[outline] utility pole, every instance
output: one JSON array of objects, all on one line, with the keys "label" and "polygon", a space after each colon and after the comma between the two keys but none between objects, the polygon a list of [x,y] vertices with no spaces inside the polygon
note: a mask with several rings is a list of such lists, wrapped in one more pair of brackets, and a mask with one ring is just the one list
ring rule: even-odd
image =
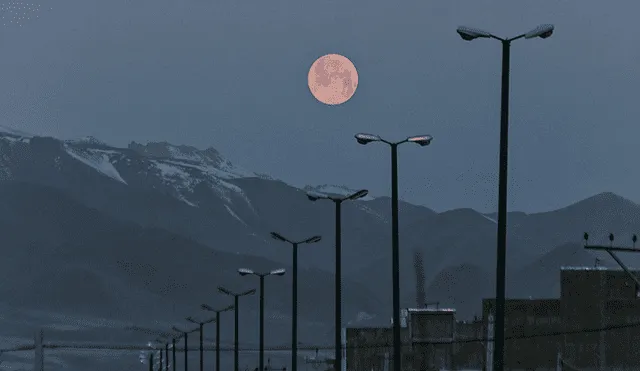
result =
[{"label": "utility pole", "polygon": [[[636,295],[639,288],[640,290],[640,281],[636,275],[629,269],[615,253],[616,251],[621,252],[634,252],[639,253],[640,249],[636,249],[635,246],[638,237],[634,234],[632,238],[633,247],[614,246],[613,243],[615,238],[612,232],[609,235],[609,246],[603,245],[588,245],[589,234],[585,232],[583,236],[585,249],[606,251],[616,262],[630,278],[634,281],[636,289]],[[600,367],[603,371],[607,369],[606,362],[606,346],[605,331],[600,331],[600,347],[599,351]],[[604,307],[605,299],[601,296],[600,300],[600,306],[601,328],[606,327],[605,318],[605,309]],[[604,295],[603,279],[601,277],[601,294]]]}]

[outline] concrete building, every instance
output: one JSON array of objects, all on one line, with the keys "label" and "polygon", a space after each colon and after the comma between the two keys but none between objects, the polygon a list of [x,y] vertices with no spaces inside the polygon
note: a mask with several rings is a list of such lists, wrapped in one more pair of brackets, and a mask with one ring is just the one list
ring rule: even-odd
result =
[{"label": "concrete building", "polygon": [[[561,271],[561,316],[565,332],[572,332],[562,336],[562,358],[577,368],[597,370],[633,369],[640,370],[640,354],[637,350],[637,345],[640,340],[640,326],[630,326],[630,324],[640,323],[640,310],[639,289],[622,269],[610,269],[599,267],[588,268],[582,267],[564,267]],[[607,331],[592,331],[600,328],[607,328]]]},{"label": "concrete building", "polygon": [[408,319],[409,337],[411,346],[412,370],[416,371],[437,370],[453,370],[454,354],[455,313],[455,309],[445,308],[421,308],[419,309],[408,309]]},{"label": "concrete building", "polygon": [[[559,357],[572,367],[583,370],[640,370],[640,354],[634,347],[640,340],[640,326],[632,327],[628,324],[640,322],[640,308],[639,291],[634,282],[621,269],[609,269],[602,267],[562,267],[560,271],[560,281],[561,293],[560,298],[546,299],[507,299],[505,311],[505,370],[556,370]],[[489,316],[494,310],[494,299],[484,299],[483,304],[483,326],[486,334],[490,327]],[[491,353],[487,351],[484,359],[487,364],[491,362]],[[604,332],[597,329],[613,327]]]},{"label": "concrete building", "polygon": [[471,321],[456,321],[454,344],[454,364],[456,369],[463,370],[482,370],[484,365],[484,359],[486,352],[485,331],[485,327],[482,320],[476,317]]},{"label": "concrete building", "polygon": [[[571,369],[586,371],[640,370],[640,353],[637,349],[640,339],[640,290],[623,270],[598,267],[561,267],[560,272],[560,297],[545,299],[507,299],[505,310],[505,370],[518,371],[556,371],[560,362],[565,371]],[[493,342],[484,340],[491,338],[493,326],[491,318],[495,308],[495,299],[484,299],[482,303],[482,318],[470,322],[456,321],[454,309],[410,309],[402,311],[403,347],[403,371],[460,370],[491,370]],[[392,330],[390,326],[374,328],[347,328],[347,369],[361,371],[392,371]]]}]

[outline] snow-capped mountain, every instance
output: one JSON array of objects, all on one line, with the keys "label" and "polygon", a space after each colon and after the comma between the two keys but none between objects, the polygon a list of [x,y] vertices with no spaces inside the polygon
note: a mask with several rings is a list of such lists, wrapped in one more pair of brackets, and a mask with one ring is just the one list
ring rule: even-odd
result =
[{"label": "snow-capped mountain", "polygon": [[[339,186],[326,185],[297,188],[280,181],[235,166],[214,148],[200,149],[163,142],[141,144],[133,142],[125,148],[116,148],[94,138],[67,140],[36,136],[3,127],[0,131],[0,183],[27,183],[54,188],[86,206],[104,213],[117,220],[142,226],[162,229],[186,237],[215,250],[265,257],[275,262],[290,263],[291,251],[287,246],[269,238],[269,232],[276,231],[292,239],[320,235],[324,238],[318,245],[300,250],[300,267],[332,270],[334,255],[331,242],[335,232],[334,206],[327,202],[310,202],[304,194],[310,192],[332,195],[346,195],[358,191]],[[412,305],[415,279],[411,251],[420,250],[425,258],[426,281],[434,279],[442,270],[470,263],[491,273],[494,264],[496,226],[494,214],[482,214],[468,208],[438,213],[425,207],[400,202],[401,264],[401,278],[408,305]],[[509,215],[509,253],[507,257],[510,270],[517,271],[564,244],[579,241],[584,231],[591,231],[592,235],[610,233],[630,235],[640,229],[640,206],[618,196],[605,193],[556,211],[533,214],[514,212]],[[343,260],[344,277],[361,282],[385,298],[390,291],[390,217],[390,199],[369,197],[344,204],[342,224]]]},{"label": "snow-capped mountain", "polygon": [[[248,203],[241,189],[228,181],[232,179],[256,177],[266,179],[268,177],[245,170],[234,165],[212,148],[201,150],[188,146],[176,146],[166,142],[141,144],[132,141],[127,148],[118,148],[110,146],[94,137],[89,136],[79,139],[59,141],[60,149],[63,154],[84,165],[96,172],[112,180],[128,186],[140,186],[141,180],[136,178],[155,178],[173,196],[191,207],[198,207],[198,202],[194,199],[193,194],[196,186],[204,182],[229,204],[235,196]],[[8,149],[2,153],[4,162],[0,162],[0,179],[11,179],[11,156],[21,156],[21,152],[16,150],[16,146],[27,145],[37,136],[0,126],[0,140]],[[60,168],[60,156],[56,156],[56,165]],[[134,166],[137,172],[126,171]]]}]

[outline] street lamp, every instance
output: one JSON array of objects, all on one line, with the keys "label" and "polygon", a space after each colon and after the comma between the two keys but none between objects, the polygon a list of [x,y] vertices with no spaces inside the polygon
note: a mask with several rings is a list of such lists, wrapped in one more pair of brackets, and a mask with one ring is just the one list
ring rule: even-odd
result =
[{"label": "street lamp", "polygon": [[507,195],[508,145],[509,82],[510,47],[512,41],[523,38],[530,39],[538,37],[544,39],[550,37],[554,30],[554,25],[545,24],[539,26],[528,32],[509,39],[500,38],[488,32],[468,27],[458,27],[457,32],[464,40],[469,41],[479,38],[491,38],[502,42],[502,76],[501,99],[500,145],[499,156],[499,175],[497,237],[496,295],[494,342],[495,351],[493,359],[494,371],[503,371],[504,341],[505,290],[506,255]]},{"label": "street lamp", "polygon": [[195,332],[199,330],[199,328],[194,328],[196,329],[186,331],[173,326],[172,329],[174,331],[181,334],[181,337],[185,338],[184,339],[184,371],[188,371],[188,334]]},{"label": "street lamp", "polygon": [[220,371],[220,313],[228,311],[234,309],[233,305],[228,306],[222,309],[217,310],[205,304],[201,304],[201,309],[212,312],[215,312],[216,316],[215,315],[216,331],[216,366],[215,370]]},{"label": "street lamp", "polygon": [[242,276],[253,275],[259,277],[260,284],[259,289],[259,307],[260,316],[259,325],[259,370],[264,371],[264,281],[265,277],[270,276],[282,276],[286,273],[285,269],[279,269],[273,270],[269,272],[263,273],[259,273],[252,270],[244,268],[239,268],[238,273]]},{"label": "street lamp", "polygon": [[190,322],[198,325],[199,327],[199,342],[200,364],[200,371],[204,371],[204,364],[203,360],[204,355],[203,340],[204,340],[203,336],[203,329],[205,324],[211,323],[215,321],[216,319],[214,316],[213,318],[203,321],[198,321],[191,317],[186,317],[185,319]]},{"label": "street lamp", "polygon": [[223,287],[219,286],[218,291],[226,295],[234,297],[235,330],[234,349],[234,371],[239,371],[239,297],[250,295],[253,295],[256,291],[255,289],[251,289],[240,293],[236,293],[229,290]]},{"label": "street lamp", "polygon": [[336,371],[341,371],[342,355],[341,327],[342,323],[341,318],[342,314],[341,301],[341,219],[341,208],[342,202],[349,200],[356,200],[364,197],[368,194],[368,190],[363,189],[345,197],[335,197],[313,193],[308,193],[307,196],[310,201],[316,201],[324,199],[333,201],[335,205],[335,281],[335,355],[336,359],[334,367]]},{"label": "street lamp", "polygon": [[[167,371],[169,370],[169,342],[167,338],[163,336],[161,336],[156,339],[156,340],[159,344],[164,345],[164,350],[165,360],[164,369]],[[161,359],[160,367],[160,371],[162,371],[162,361]]]},{"label": "street lamp", "polygon": [[292,279],[292,354],[291,352],[292,360],[292,371],[297,371],[297,290],[297,282],[298,276],[297,272],[298,268],[298,246],[301,244],[309,244],[321,241],[321,236],[314,236],[297,242],[290,240],[275,232],[271,232],[270,234],[273,239],[291,244],[293,248]]},{"label": "street lamp", "polygon": [[391,142],[383,139],[378,135],[359,133],[354,136],[359,144],[365,145],[372,142],[381,142],[391,146],[391,156],[392,206],[392,263],[393,309],[393,332],[394,356],[393,363],[395,371],[401,371],[401,343],[400,310],[399,246],[398,199],[398,177],[397,150],[399,145],[408,142],[417,144],[422,147],[430,144],[433,139],[432,135],[422,135],[412,136],[398,142]]}]

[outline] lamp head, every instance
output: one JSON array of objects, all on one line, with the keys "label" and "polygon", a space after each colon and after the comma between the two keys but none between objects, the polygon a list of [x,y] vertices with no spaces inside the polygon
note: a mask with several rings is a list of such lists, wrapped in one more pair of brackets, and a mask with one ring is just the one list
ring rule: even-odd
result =
[{"label": "lamp head", "polygon": [[270,234],[272,238],[280,241],[287,242],[289,241],[286,238],[279,234],[275,232],[271,232]]},{"label": "lamp head", "polygon": [[308,199],[311,201],[318,201],[316,200],[327,198],[327,197],[318,193],[314,192],[310,192],[306,194]]},{"label": "lamp head", "polygon": [[430,144],[433,138],[431,135],[421,135],[419,136],[413,136],[406,139],[408,140],[406,141],[415,143],[421,146],[426,146]]},{"label": "lamp head", "polygon": [[284,268],[280,268],[280,269],[271,270],[269,274],[272,275],[283,276],[285,274],[286,270]]},{"label": "lamp head", "polygon": [[256,289],[252,289],[248,290],[238,295],[241,296],[252,295],[256,293]]},{"label": "lamp head", "polygon": [[358,191],[351,195],[347,197],[350,200],[356,200],[364,197],[367,196],[369,191],[364,189],[359,191]]},{"label": "lamp head", "polygon": [[479,38],[489,38],[493,35],[485,31],[473,28],[461,26],[457,28],[456,32],[459,34],[462,39],[466,41],[470,41]]},{"label": "lamp head", "polygon": [[359,144],[365,145],[371,142],[377,141],[381,141],[381,138],[377,135],[370,134],[364,133],[359,133],[354,136]]},{"label": "lamp head", "polygon": [[550,24],[543,24],[526,33],[524,37],[527,39],[538,37],[545,39],[549,37],[553,34],[554,29],[554,25]]},{"label": "lamp head", "polygon": [[310,238],[309,238],[303,242],[305,243],[314,243],[318,242],[322,239],[321,236],[314,236]]},{"label": "lamp head", "polygon": [[239,271],[238,272],[241,276],[252,275],[254,274],[254,271],[250,269],[245,268],[241,268],[237,270]]}]

